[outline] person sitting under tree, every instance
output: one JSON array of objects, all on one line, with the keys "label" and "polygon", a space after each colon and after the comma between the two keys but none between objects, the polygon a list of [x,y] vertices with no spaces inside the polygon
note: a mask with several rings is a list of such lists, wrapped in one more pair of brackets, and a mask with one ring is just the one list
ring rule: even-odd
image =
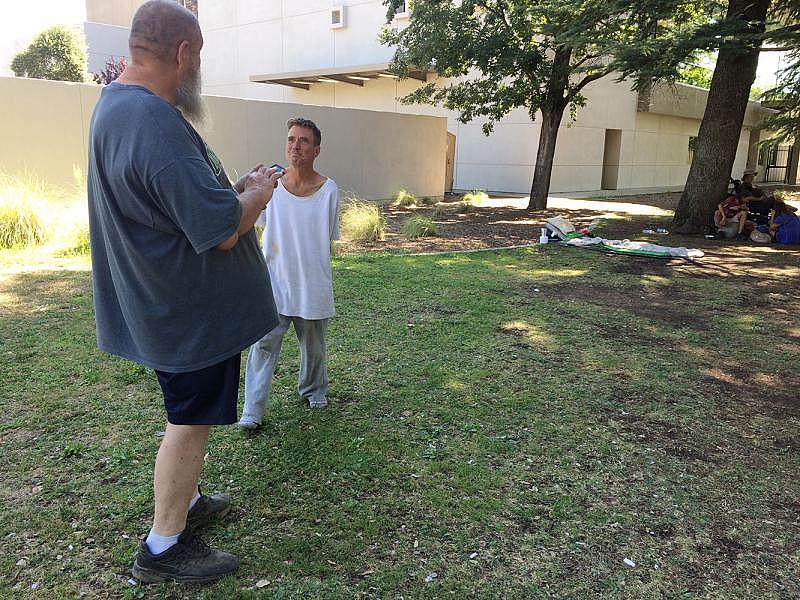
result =
[{"label": "person sitting under tree", "polygon": [[720,204],[714,214],[714,222],[717,228],[718,234],[727,239],[731,239],[735,237],[741,239],[745,239],[745,229],[747,225],[748,205],[736,195],[730,195]]},{"label": "person sitting under tree", "polygon": [[781,200],[775,200],[774,212],[769,225],[770,234],[775,242],[779,244],[800,244],[800,218],[795,213],[795,209],[789,206]]},{"label": "person sitting under tree", "polygon": [[743,172],[742,182],[738,187],[737,192],[741,199],[747,203],[748,210],[751,214],[751,219],[758,224],[767,224],[770,212],[774,206],[775,199],[772,195],[767,195],[764,191],[753,183],[757,171],[751,170],[747,170]]}]

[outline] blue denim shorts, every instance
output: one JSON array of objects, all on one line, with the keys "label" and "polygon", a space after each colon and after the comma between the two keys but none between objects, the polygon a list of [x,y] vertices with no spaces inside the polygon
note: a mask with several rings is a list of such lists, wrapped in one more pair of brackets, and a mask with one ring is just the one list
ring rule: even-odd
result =
[{"label": "blue denim shorts", "polygon": [[241,354],[237,353],[232,357],[214,365],[196,371],[180,373],[170,373],[162,371],[155,371],[164,396],[164,403],[169,423],[176,425],[223,425],[235,423],[237,419],[237,403],[240,374]]}]

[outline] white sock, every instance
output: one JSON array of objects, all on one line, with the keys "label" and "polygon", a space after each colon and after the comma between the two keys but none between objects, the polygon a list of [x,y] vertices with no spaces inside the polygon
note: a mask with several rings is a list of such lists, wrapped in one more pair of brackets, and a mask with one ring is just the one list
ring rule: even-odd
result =
[{"label": "white sock", "polygon": [[195,494],[192,498],[189,505],[189,510],[191,510],[200,498],[201,496],[199,489],[198,489]]},{"label": "white sock", "polygon": [[150,552],[154,555],[160,554],[167,550],[177,543],[180,533],[172,536],[162,536],[155,533],[151,530],[146,540],[146,544]]}]

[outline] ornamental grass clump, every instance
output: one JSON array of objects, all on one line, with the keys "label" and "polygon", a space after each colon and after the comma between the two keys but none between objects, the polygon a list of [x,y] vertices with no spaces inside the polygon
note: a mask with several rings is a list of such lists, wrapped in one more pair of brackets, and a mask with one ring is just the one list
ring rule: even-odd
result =
[{"label": "ornamental grass clump", "polygon": [[444,205],[436,205],[431,212],[431,217],[434,219],[439,219],[448,217],[454,212],[452,207]]},{"label": "ornamental grass clump", "polygon": [[423,237],[433,236],[437,236],[437,227],[434,221],[429,218],[420,216],[414,216],[405,221],[402,227],[402,233],[407,237],[411,239],[415,239]]},{"label": "ornamental grass clump", "polygon": [[386,221],[379,207],[373,203],[357,199],[351,199],[344,206],[340,219],[340,230],[343,238],[350,241],[365,242],[376,242],[384,239],[387,226]]},{"label": "ornamental grass clump", "polygon": [[13,204],[0,200],[0,248],[18,248],[42,244],[46,239],[46,234],[44,226],[36,211],[29,205],[19,203]]},{"label": "ornamental grass clump", "polygon": [[479,190],[474,190],[467,193],[462,197],[462,203],[467,203],[473,206],[479,207],[480,206],[486,206],[488,203],[489,197],[487,193],[483,191]]},{"label": "ornamental grass clump", "polygon": [[50,184],[34,175],[27,174],[15,175],[0,173],[0,248],[21,248],[49,244],[62,255],[86,254],[89,250],[88,235],[88,211],[86,197],[86,184],[81,172],[76,169],[74,185],[63,187]]},{"label": "ornamental grass clump", "polygon": [[41,216],[43,212],[41,208],[43,191],[40,186],[33,181],[25,181],[7,176],[3,176],[0,180],[0,248],[18,248],[42,244],[47,240],[47,229],[45,221]]},{"label": "ornamental grass clump", "polygon": [[412,193],[404,189],[400,189],[397,193],[393,199],[392,206],[404,208],[416,206],[418,202],[417,197]]}]

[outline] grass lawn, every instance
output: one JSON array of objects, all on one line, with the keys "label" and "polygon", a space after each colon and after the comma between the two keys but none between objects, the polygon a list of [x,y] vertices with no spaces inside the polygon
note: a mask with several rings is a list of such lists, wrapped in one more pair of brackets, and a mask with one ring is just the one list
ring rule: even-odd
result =
[{"label": "grass lawn", "polygon": [[301,598],[536,598],[800,598],[800,317],[796,250],[759,273],[749,262],[738,271],[550,246],[540,249],[417,257],[380,255],[342,256],[333,262],[338,312],[329,332],[330,406],[325,412],[309,412],[294,394],[298,348],[289,335],[274,388],[274,403],[262,435],[246,437],[230,426],[213,431],[202,484],[207,491],[230,490],[237,506],[227,520],[207,531],[206,540],[242,556],[238,574],[210,587],[132,586],[129,571],[136,546],[150,524],[152,465],[165,419],[156,380],[148,370],[99,353],[95,347],[88,258],[5,251],[0,254],[0,535],[0,597]]}]

